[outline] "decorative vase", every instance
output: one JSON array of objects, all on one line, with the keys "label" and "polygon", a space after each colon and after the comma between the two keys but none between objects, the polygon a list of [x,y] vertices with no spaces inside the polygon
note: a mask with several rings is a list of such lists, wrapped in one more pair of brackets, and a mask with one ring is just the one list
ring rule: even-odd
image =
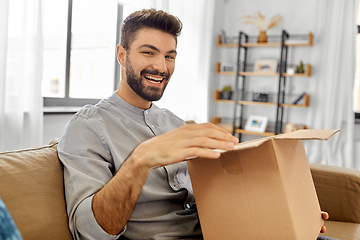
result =
[{"label": "decorative vase", "polygon": [[226,100],[231,100],[232,96],[232,90],[231,92],[229,91],[222,91],[221,94],[221,99]]},{"label": "decorative vase", "polygon": [[267,36],[265,31],[260,31],[260,33],[258,37],[258,43],[266,43],[267,41]]}]

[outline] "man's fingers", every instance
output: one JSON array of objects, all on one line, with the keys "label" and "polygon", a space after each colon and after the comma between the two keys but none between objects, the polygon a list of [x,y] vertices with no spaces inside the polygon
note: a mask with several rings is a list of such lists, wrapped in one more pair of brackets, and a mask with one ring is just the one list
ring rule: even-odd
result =
[{"label": "man's fingers", "polygon": [[217,151],[212,150],[203,148],[199,148],[195,147],[193,148],[189,148],[188,151],[187,155],[192,156],[194,157],[189,157],[185,160],[190,160],[195,157],[207,158],[211,159],[215,159],[220,157],[221,153]]},{"label": "man's fingers", "polygon": [[190,141],[185,141],[183,142],[184,146],[182,147],[186,148],[190,148],[195,147],[211,149],[231,150],[233,149],[235,145],[234,142],[230,141],[226,141],[214,139],[206,137],[196,137],[198,138],[194,138]]},{"label": "man's fingers", "polygon": [[[322,211],[321,213],[322,219],[327,220],[329,218],[329,214],[326,212]],[[326,227],[324,226],[323,225],[320,232],[323,233],[326,231]]]},{"label": "man's fingers", "polygon": [[[231,142],[236,145],[239,141],[238,139],[225,130],[218,127],[212,124],[204,124],[202,125],[198,125],[192,126],[189,128],[180,130],[180,134],[183,134],[183,138],[184,137],[190,140],[191,139],[195,139],[198,137],[205,137],[222,141]],[[219,147],[215,147],[213,148],[217,148]]]},{"label": "man's fingers", "polygon": [[322,211],[321,214],[322,215],[322,219],[327,220],[329,218],[329,214],[326,212]]}]

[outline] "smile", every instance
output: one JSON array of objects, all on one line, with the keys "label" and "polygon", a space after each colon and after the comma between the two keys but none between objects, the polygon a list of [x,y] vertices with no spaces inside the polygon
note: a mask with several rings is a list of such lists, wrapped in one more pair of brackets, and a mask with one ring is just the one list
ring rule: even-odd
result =
[{"label": "smile", "polygon": [[156,83],[163,83],[161,82],[165,79],[162,77],[157,77],[148,75],[144,75],[144,79],[145,77],[149,82]]}]

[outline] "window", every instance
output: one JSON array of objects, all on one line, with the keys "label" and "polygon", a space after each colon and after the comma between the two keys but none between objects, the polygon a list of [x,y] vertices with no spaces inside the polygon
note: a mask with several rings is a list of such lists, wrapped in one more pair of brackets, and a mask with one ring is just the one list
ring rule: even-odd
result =
[{"label": "window", "polygon": [[43,32],[44,34],[44,62],[42,88],[42,92],[45,106],[82,106],[88,103],[96,103],[99,99],[107,97],[117,88],[119,79],[119,67],[116,56],[116,46],[119,42],[120,36],[120,25],[122,21],[123,7],[115,1],[93,0],[48,0],[44,2]]}]

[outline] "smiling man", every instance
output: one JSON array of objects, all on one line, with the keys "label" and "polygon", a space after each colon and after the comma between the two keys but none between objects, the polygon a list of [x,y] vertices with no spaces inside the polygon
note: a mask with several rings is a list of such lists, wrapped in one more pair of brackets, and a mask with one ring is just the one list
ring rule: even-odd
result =
[{"label": "smiling man", "polygon": [[191,184],[185,160],[194,156],[213,158],[218,158],[220,154],[209,149],[218,149],[231,150],[239,140],[227,132],[211,124],[197,124],[187,125],[168,110],[159,108],[152,102],[160,99],[175,69],[177,39],[182,27],[180,20],[166,12],[149,9],[135,12],[125,19],[121,31],[121,42],[117,47],[117,58],[122,67],[122,76],[118,89],[107,99],[102,100],[94,106],[85,106],[76,114],[67,125],[58,147],[59,157],[64,166],[65,191],[69,220],[69,227],[75,239],[149,239],[201,239],[202,237]]},{"label": "smiling man", "polygon": [[[58,147],[59,157],[64,166],[64,174],[65,192],[70,229],[74,239],[104,240],[112,239],[202,239],[201,231],[191,184],[187,168],[186,160],[195,156],[207,158],[218,158],[221,154],[210,149],[231,150],[239,140],[227,132],[209,123],[187,125],[168,110],[159,108],[152,102],[160,99],[175,69],[177,39],[182,27],[180,20],[166,12],[149,9],[135,12],[125,19],[121,31],[121,42],[117,47],[117,58],[122,67],[122,76],[118,89],[109,98],[102,100],[94,106],[90,105],[85,106],[75,114],[66,127]],[[324,218],[329,217],[324,212]]]}]

